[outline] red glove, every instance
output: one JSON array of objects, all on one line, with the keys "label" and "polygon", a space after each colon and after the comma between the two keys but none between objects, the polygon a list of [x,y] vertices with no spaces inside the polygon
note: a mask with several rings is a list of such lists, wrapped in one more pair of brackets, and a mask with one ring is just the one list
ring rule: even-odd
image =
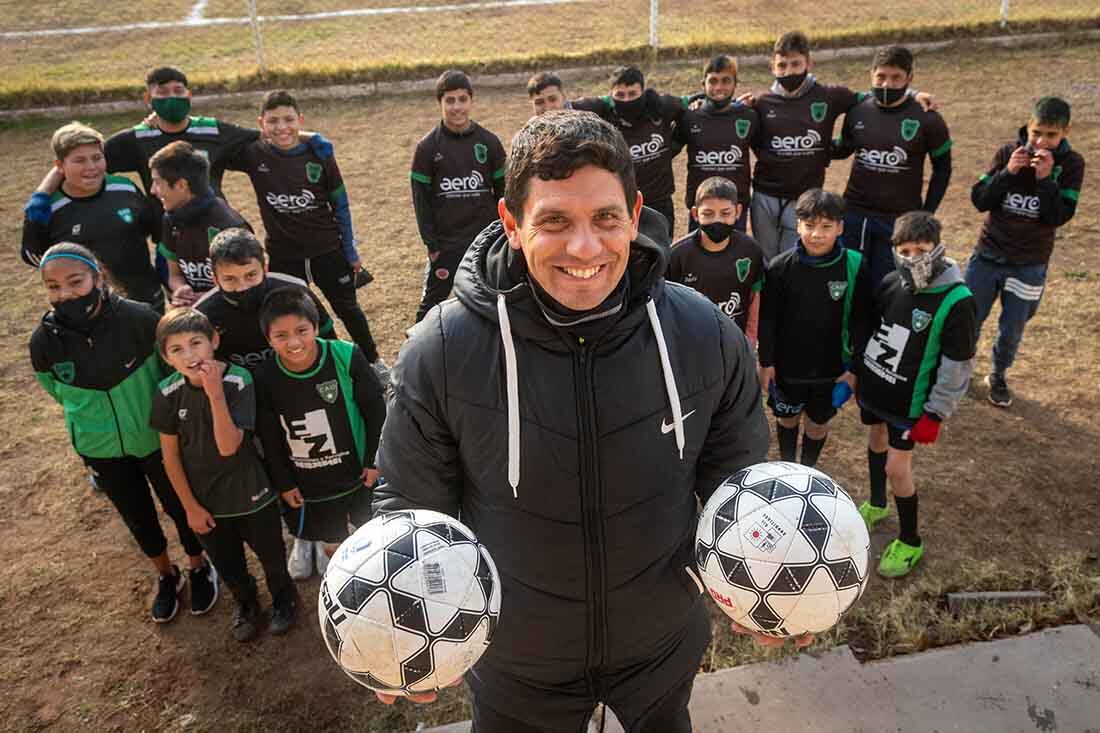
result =
[{"label": "red glove", "polygon": [[941,423],[939,418],[926,412],[919,419],[909,430],[909,439],[917,443],[928,444],[933,443],[938,439]]}]

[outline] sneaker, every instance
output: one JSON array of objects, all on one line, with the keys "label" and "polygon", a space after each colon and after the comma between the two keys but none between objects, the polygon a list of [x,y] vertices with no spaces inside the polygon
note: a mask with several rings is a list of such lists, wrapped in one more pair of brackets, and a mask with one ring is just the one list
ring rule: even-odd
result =
[{"label": "sneaker", "polygon": [[323,576],[328,566],[330,558],[328,556],[324,551],[325,543],[321,541],[317,541],[313,543],[314,545],[314,552],[316,568],[318,574]]},{"label": "sneaker", "polygon": [[878,568],[878,572],[882,577],[893,578],[902,577],[910,572],[923,555],[924,551],[923,543],[917,547],[904,543],[900,539],[896,539],[888,545],[881,558]]},{"label": "sneaker", "polygon": [[297,595],[291,587],[290,592],[284,594],[284,597],[273,601],[270,625],[270,633],[274,635],[281,635],[287,632],[296,620]]},{"label": "sneaker", "polygon": [[314,562],[313,564],[314,542],[295,537],[288,563],[288,571],[291,578],[297,581],[308,579],[313,573]]},{"label": "sneaker", "polygon": [[152,618],[157,623],[166,623],[172,620],[178,612],[179,606],[179,596],[184,586],[186,580],[177,567],[173,566],[171,575],[160,575],[157,582],[157,591],[152,610]]},{"label": "sneaker", "polygon": [[202,615],[210,611],[217,601],[219,596],[219,578],[215,567],[207,560],[201,568],[189,570],[188,575],[191,591],[191,615]]},{"label": "sneaker", "polygon": [[234,609],[231,626],[232,637],[239,642],[244,642],[254,639],[258,632],[257,625],[258,609],[256,601],[242,601],[238,600]]},{"label": "sneaker", "polygon": [[888,507],[878,507],[873,505],[868,501],[863,501],[857,510],[864,521],[869,533],[873,531],[874,526],[880,521],[888,516],[890,512]]},{"label": "sneaker", "polygon": [[391,373],[389,365],[380,357],[370,365],[378,377],[384,389],[389,387],[391,384]]},{"label": "sneaker", "polygon": [[994,373],[989,373],[984,380],[989,389],[988,399],[991,404],[998,407],[1006,408],[1012,405],[1013,399],[1012,394],[1008,387],[1003,375]]}]

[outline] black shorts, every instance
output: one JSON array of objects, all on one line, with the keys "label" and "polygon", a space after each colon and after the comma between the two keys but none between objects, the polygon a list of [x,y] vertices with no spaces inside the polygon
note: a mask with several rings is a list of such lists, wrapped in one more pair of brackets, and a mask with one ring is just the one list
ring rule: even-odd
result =
[{"label": "black shorts", "polygon": [[320,541],[331,544],[340,544],[350,535],[349,521],[356,524],[361,523],[363,502],[370,500],[363,495],[369,495],[370,491],[364,488],[333,499],[318,501],[308,501],[300,508],[283,507],[283,518],[289,533],[295,537],[311,541]]},{"label": "black shorts", "polygon": [[772,383],[769,393],[767,404],[777,418],[794,418],[805,412],[809,419],[818,424],[825,424],[835,416],[837,412],[832,403],[833,384],[784,384]]},{"label": "black shorts", "polygon": [[897,450],[912,451],[916,443],[904,436],[911,426],[897,425],[886,420],[860,404],[860,413],[862,425],[872,426],[885,423],[888,431],[888,445]]}]

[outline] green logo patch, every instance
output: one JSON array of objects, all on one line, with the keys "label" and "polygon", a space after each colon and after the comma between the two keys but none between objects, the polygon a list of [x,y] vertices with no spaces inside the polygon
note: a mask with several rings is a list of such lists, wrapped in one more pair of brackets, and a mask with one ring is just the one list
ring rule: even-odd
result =
[{"label": "green logo patch", "polygon": [[844,295],[848,286],[848,281],[829,281],[827,284],[829,294],[832,300],[839,301]]},{"label": "green logo patch", "polygon": [[321,398],[326,402],[331,404],[335,402],[338,396],[339,392],[338,384],[336,380],[331,380],[316,384],[316,389]]},{"label": "green logo patch", "polygon": [[52,369],[56,376],[63,382],[67,384],[71,384],[75,377],[75,364],[71,361],[66,361],[53,364]]},{"label": "green logo patch", "polygon": [[315,184],[319,182],[323,170],[322,165],[314,162],[306,162],[306,173],[308,181]]},{"label": "green logo patch", "polygon": [[915,332],[920,332],[926,329],[932,321],[932,316],[931,314],[920,309],[914,309],[912,312],[912,317],[911,321],[912,327]]},{"label": "green logo patch", "polygon": [[751,121],[747,119],[738,119],[735,124],[735,130],[738,137],[743,139],[747,137],[751,127]]},{"label": "green logo patch", "polygon": [[826,117],[828,109],[828,104],[825,102],[813,102],[810,106],[811,117],[813,121],[819,123],[823,121]]},{"label": "green logo patch", "polygon": [[477,162],[483,164],[487,162],[488,158],[488,151],[487,146],[481,143],[477,143],[473,146],[475,158]]},{"label": "green logo patch", "polygon": [[118,215],[125,223],[129,224],[133,223],[134,218],[132,210],[129,208],[123,208],[116,211]]},{"label": "green logo patch", "polygon": [[1053,166],[1050,176],[1053,181],[1057,182],[1059,179],[1062,172],[1062,166]]},{"label": "green logo patch", "polygon": [[900,129],[903,140],[907,142],[913,140],[919,130],[920,122],[914,119],[906,118],[901,121]]},{"label": "green logo patch", "polygon": [[751,270],[751,259],[746,257],[747,258],[739,258],[736,262],[736,271],[739,281],[744,282]]}]

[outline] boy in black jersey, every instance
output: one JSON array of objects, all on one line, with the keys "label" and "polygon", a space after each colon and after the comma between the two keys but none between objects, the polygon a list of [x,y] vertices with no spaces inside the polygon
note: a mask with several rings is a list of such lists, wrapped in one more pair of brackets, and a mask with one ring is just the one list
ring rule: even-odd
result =
[{"label": "boy in black jersey", "polygon": [[314,542],[319,573],[323,573],[328,559],[348,535],[349,522],[358,525],[369,520],[369,490],[379,478],[374,459],[386,412],[382,385],[357,346],[348,342],[317,338],[318,313],[308,295],[293,289],[283,289],[265,298],[260,322],[276,354],[255,371],[261,406],[259,432],[275,487],[291,510],[283,516],[294,537]]},{"label": "boy in black jersey", "polygon": [[805,421],[800,463],[815,466],[828,434],[827,424],[855,387],[854,365],[859,359],[868,334],[869,276],[864,258],[858,252],[841,247],[838,240],[843,231],[843,199],[819,188],[803,192],[795,206],[800,240],[794,248],[779,255],[770,262],[763,290],[759,332],[760,383],[769,391],[768,403],[776,417],[779,448],[782,460],[795,461],[799,423]]},{"label": "boy in black jersey", "polygon": [[30,198],[25,208],[21,255],[26,264],[37,267],[44,252],[52,245],[63,241],[84,244],[100,259],[111,286],[130,299],[147,303],[157,310],[163,310],[164,300],[162,288],[151,263],[149,240],[159,240],[160,224],[146,199],[128,178],[106,175],[107,166],[103,151],[103,138],[99,132],[77,121],[56,129],[51,141],[55,164]]},{"label": "boy in black jersey", "polygon": [[900,536],[886,548],[877,570],[883,577],[899,577],[911,571],[925,551],[917,526],[917,499],[912,470],[912,451],[915,443],[934,443],[938,437],[941,423],[953,413],[969,385],[976,342],[976,303],[956,264],[944,256],[940,224],[929,212],[917,211],[902,215],[895,223],[893,237],[896,271],[885,278],[873,295],[873,333],[857,366],[862,423],[870,426],[868,457],[871,497],[858,508],[869,530],[887,515],[886,486],[888,478],[899,514]]},{"label": "boy in black jersey", "polygon": [[504,194],[505,151],[498,137],[470,119],[474,96],[471,82],[464,72],[448,69],[436,82],[436,97],[442,112],[441,123],[421,139],[416,147],[410,173],[413,203],[419,232],[428,254],[423,295],[415,317],[418,323],[431,308],[449,297],[456,270],[468,246],[485,227],[498,218],[497,203]]},{"label": "boy in black jersey", "polygon": [[966,266],[966,281],[977,301],[979,329],[999,298],[1002,307],[993,354],[993,369],[985,380],[990,389],[988,399],[994,406],[1008,408],[1013,402],[1004,374],[1013,363],[1027,323],[1037,312],[1044,289],[1057,228],[1067,223],[1075,215],[1086,164],[1082,155],[1070,147],[1071,107],[1064,99],[1046,96],[1038,101],[1026,126],[1020,129],[1017,140],[999,147],[988,170],[972,188],[971,199],[978,211],[988,212],[973,253]]},{"label": "boy in black jersey", "polygon": [[237,601],[232,623],[232,636],[243,643],[257,634],[258,604],[255,581],[247,569],[243,545],[248,544],[262,563],[272,600],[271,633],[282,634],[295,622],[297,594],[285,568],[285,552],[278,515],[277,497],[250,436],[255,429],[256,399],[251,375],[246,369],[214,359],[218,337],[208,319],[195,309],[171,309],[157,324],[157,346],[162,356],[177,372],[161,381],[155,395],[149,423],[159,433],[167,474],[187,513],[187,519]]},{"label": "boy in black jersey", "polygon": [[569,103],[564,94],[562,80],[558,75],[552,72],[538,72],[528,80],[526,88],[535,116],[548,112],[567,108]]},{"label": "boy in black jersey", "polygon": [[210,186],[208,159],[185,141],[177,141],[161,149],[150,160],[153,192],[162,203],[164,210],[163,235],[159,249],[168,262],[170,298],[173,306],[189,306],[204,292],[213,289],[215,285],[209,259],[209,243],[217,233],[224,229],[236,227],[251,228],[249,224],[222,199],[216,196]]},{"label": "boy in black jersey", "polygon": [[672,245],[666,279],[688,285],[704,295],[735,321],[752,343],[756,345],[761,291],[764,281],[764,261],[759,248],[751,238],[736,229],[736,222],[742,220],[743,209],[739,199],[737,186],[729,179],[712,177],[703,181],[696,192],[692,215],[702,226]]},{"label": "boy in black jersey", "polygon": [[218,233],[210,243],[211,270],[218,287],[202,295],[194,306],[210,319],[220,337],[216,353],[218,358],[252,370],[273,353],[260,325],[259,314],[262,303],[267,294],[277,289],[289,287],[303,291],[312,299],[320,315],[319,335],[332,338],[335,332],[332,320],[320,301],[304,281],[290,275],[268,272],[263,246],[250,230],[231,228]]}]

